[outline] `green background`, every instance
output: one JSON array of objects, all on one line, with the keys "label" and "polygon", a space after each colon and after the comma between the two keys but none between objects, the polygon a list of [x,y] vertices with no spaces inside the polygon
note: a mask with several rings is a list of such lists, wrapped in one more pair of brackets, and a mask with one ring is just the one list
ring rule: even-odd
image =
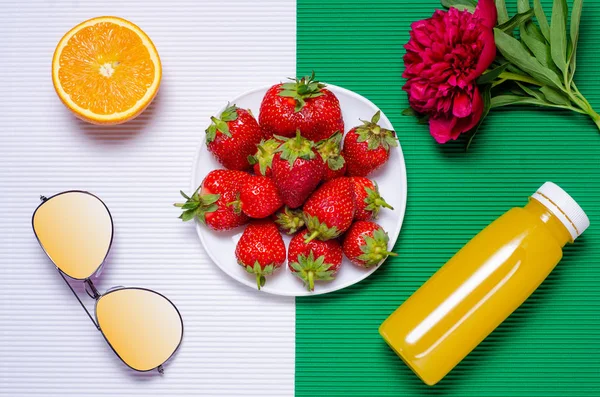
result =
[{"label": "green background", "polygon": [[[339,292],[323,296],[296,299],[296,396],[559,396],[600,396],[600,139],[600,134],[589,118],[565,111],[513,107],[492,111],[468,152],[464,153],[464,141],[440,146],[431,138],[426,127],[400,114],[408,103],[402,88],[403,53],[411,22],[429,17],[440,6],[438,1],[418,1],[297,0],[297,68],[299,77],[315,69],[318,79],[348,88],[369,98],[384,111],[396,128],[404,152],[408,176],[408,205],[402,230],[394,251],[399,254],[365,281]],[[532,297],[496,330],[449,375],[435,387],[426,387],[389,349],[377,332],[382,321],[423,283],[471,237],[509,208],[524,205],[528,196],[547,180],[557,183],[573,195],[588,213],[592,226],[575,244],[566,248],[564,259]],[[577,85],[594,107],[600,112],[599,58],[600,48],[600,3],[587,0],[584,4],[576,76]],[[516,1],[508,0],[509,12],[514,12]],[[552,1],[542,0],[549,15]]]}]

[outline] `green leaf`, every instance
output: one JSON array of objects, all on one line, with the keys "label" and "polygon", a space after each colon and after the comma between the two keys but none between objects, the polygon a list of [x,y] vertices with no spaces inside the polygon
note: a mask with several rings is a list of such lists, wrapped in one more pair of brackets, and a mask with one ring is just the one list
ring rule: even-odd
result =
[{"label": "green leaf", "polygon": [[297,262],[291,262],[290,265],[292,268],[298,272],[302,272],[303,270],[302,266]]},{"label": "green leaf", "polygon": [[472,13],[477,5],[476,1],[472,0],[441,0],[441,3],[443,7],[448,8],[454,7],[455,8],[462,9],[466,9],[470,11]]},{"label": "green leaf", "polygon": [[209,205],[215,203],[220,199],[221,195],[219,194],[203,194],[201,200],[203,205]]},{"label": "green leaf", "polygon": [[529,20],[533,17],[533,10],[529,10],[522,13],[519,13],[515,15],[503,24],[497,26],[497,28],[505,32],[511,36],[515,27]]},{"label": "green leaf", "polygon": [[232,105],[228,104],[225,110],[221,113],[220,118],[223,121],[234,121],[238,118],[237,109],[238,109],[235,104]]},{"label": "green leaf", "polygon": [[571,104],[570,100],[560,92],[547,86],[544,86],[539,89],[544,95],[547,100],[548,101],[554,104],[568,106],[572,105]]},{"label": "green leaf", "polygon": [[548,46],[549,49],[549,44],[546,43],[545,38],[537,24],[532,20],[530,20],[522,25],[522,27],[526,28],[526,30],[527,34],[531,36],[537,40],[538,41]]},{"label": "green leaf", "polygon": [[509,20],[508,14],[505,2],[505,0],[495,0],[496,7],[497,11],[497,18],[498,24],[502,24]]},{"label": "green leaf", "polygon": [[180,207],[183,210],[190,210],[190,209],[194,210],[198,208],[199,207],[199,203],[190,201],[188,202],[187,202]]},{"label": "green leaf", "polygon": [[514,73],[521,74],[526,74],[525,72],[514,65],[513,64],[509,64],[508,68],[507,66],[507,71]]},{"label": "green leaf", "polygon": [[521,42],[497,28],[494,28],[494,35],[497,48],[508,61],[512,63],[535,79],[544,84],[552,86],[560,89],[563,85],[558,75],[551,70],[545,67],[525,49]]},{"label": "green leaf", "polygon": [[465,5],[455,5],[453,7],[460,11],[465,11],[465,10],[471,13],[474,13],[475,9],[476,8],[471,6]]},{"label": "green leaf", "polygon": [[535,23],[529,21],[522,25],[521,24],[520,35],[522,41],[540,63],[545,67],[553,70],[557,70],[552,59],[550,51],[551,51],[550,46],[546,44],[545,40],[541,32]]},{"label": "green leaf", "polygon": [[509,64],[505,63],[493,69],[487,71],[479,77],[476,81],[477,84],[480,85],[486,84],[491,82],[494,80],[507,68]]},{"label": "green leaf", "polygon": [[216,118],[217,117],[211,117],[212,125],[206,130],[207,134],[207,139],[210,139],[212,137],[211,141],[213,140],[217,130],[229,137],[231,137],[231,132],[230,134],[227,122],[221,120]]},{"label": "green leaf", "polygon": [[217,128],[215,124],[214,123],[210,123],[212,124],[205,130],[206,134],[206,140],[207,144],[210,143],[215,140],[216,136]]},{"label": "green leaf", "polygon": [[194,209],[190,209],[185,211],[180,215],[180,219],[185,222],[193,219],[195,215],[195,211]]},{"label": "green leaf", "polygon": [[490,83],[483,88],[482,96],[483,100],[483,112],[480,119],[474,128],[469,132],[468,139],[465,149],[466,152],[468,150],[473,140],[484,120],[487,116],[491,108],[491,89],[492,87]]},{"label": "green leaf", "polygon": [[544,102],[546,101],[544,94],[537,89],[527,87],[526,85],[519,82],[516,82],[517,84],[522,90],[525,94],[529,95],[529,96]]},{"label": "green leaf", "polygon": [[371,123],[377,124],[379,122],[381,113],[382,112],[378,111],[372,116],[371,121]]},{"label": "green leaf", "polygon": [[426,125],[429,124],[429,118],[431,118],[427,115],[423,115],[421,116],[417,116],[417,123],[422,125]]},{"label": "green leaf", "polygon": [[404,116],[417,116],[417,113],[410,107],[409,107],[405,109],[400,113]]},{"label": "green leaf", "polygon": [[331,157],[327,159],[327,164],[331,170],[336,171],[342,169],[345,163],[345,161],[344,157],[340,155],[340,156]]},{"label": "green leaf", "polygon": [[300,112],[305,105],[305,103],[304,99],[299,97],[299,98],[296,99],[295,112]]},{"label": "green leaf", "polygon": [[540,0],[534,0],[534,10],[535,16],[541,29],[541,31],[547,42],[550,42],[550,28],[545,14],[541,4]]},{"label": "green leaf", "polygon": [[413,116],[417,119],[417,123],[420,124],[428,124],[429,122],[429,116],[422,114],[418,113],[413,109],[409,107],[410,108],[407,108],[402,111],[402,115],[407,116]]},{"label": "green leaf", "polygon": [[521,96],[518,95],[506,94],[496,96],[491,99],[491,108],[494,108],[511,105],[526,104],[533,104],[543,106],[544,102],[534,98]]},{"label": "green leaf", "polygon": [[[287,89],[285,88],[279,92],[279,96],[290,97],[294,97],[292,96],[296,95],[296,91],[292,89]],[[281,87],[285,87],[286,84],[285,84]],[[289,83],[293,85],[295,84],[291,83]]]},{"label": "green leaf", "polygon": [[575,72],[576,66],[576,53],[578,41],[579,33],[579,29],[582,10],[583,4],[583,0],[574,0],[573,5],[571,11],[570,34],[572,46],[572,51],[569,58],[568,62],[569,72],[569,82],[571,82],[573,78]]},{"label": "green leaf", "polygon": [[537,106],[554,108],[565,109],[582,113],[582,111],[571,106],[567,106],[554,104],[549,102],[541,101],[534,98],[517,95],[507,94],[492,97],[491,106],[492,109],[505,106],[514,105],[535,105]]},{"label": "green leaf", "polygon": [[551,19],[550,30],[550,37],[551,55],[554,62],[559,69],[566,75],[567,71],[567,64],[566,60],[567,52],[567,36],[566,29],[568,10],[566,0],[554,0]]},{"label": "green leaf", "polygon": [[522,13],[526,12],[530,10],[529,0],[517,0],[517,7],[518,13]]}]

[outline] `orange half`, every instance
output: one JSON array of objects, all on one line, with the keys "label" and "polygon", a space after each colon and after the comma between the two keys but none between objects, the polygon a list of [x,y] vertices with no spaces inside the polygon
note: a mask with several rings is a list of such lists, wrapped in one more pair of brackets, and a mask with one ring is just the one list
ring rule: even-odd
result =
[{"label": "orange half", "polygon": [[77,117],[96,124],[119,124],[135,118],[150,104],[158,91],[162,74],[161,62],[156,48],[148,36],[136,25],[122,18],[109,16],[94,18],[81,23],[65,34],[58,44],[53,56],[52,69],[53,84],[60,99]]}]

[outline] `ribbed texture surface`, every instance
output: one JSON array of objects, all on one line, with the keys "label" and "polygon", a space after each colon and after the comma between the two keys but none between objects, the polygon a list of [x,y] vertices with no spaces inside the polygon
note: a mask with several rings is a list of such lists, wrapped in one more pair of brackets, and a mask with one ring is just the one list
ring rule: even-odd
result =
[{"label": "ribbed texture surface", "polygon": [[[294,354],[294,300],[260,294],[230,279],[207,258],[192,224],[182,224],[172,203],[181,199],[177,191],[189,188],[192,159],[203,138],[209,115],[242,92],[295,74],[295,1],[287,1],[179,1],[2,1],[0,16],[0,308],[0,395],[8,397],[43,396],[230,396],[253,395],[289,396],[293,394]],[[48,195],[72,188],[92,191],[104,200],[112,212],[116,232],[111,254],[101,277],[96,282],[101,292],[114,285],[141,286],[155,289],[172,299],[183,315],[185,327],[183,343],[178,354],[165,367],[165,375],[135,373],[120,362],[91,323],[38,245],[31,230],[31,216],[41,194]],[[109,129],[80,122],[65,109],[53,90],[50,71],[52,54],[61,36],[77,23],[95,16],[116,14],[135,22],[151,36],[162,58],[164,74],[160,93],[148,110],[134,122]],[[82,298],[91,306],[92,301],[83,293]]]},{"label": "ribbed texture surface", "polygon": [[[600,396],[600,160],[600,133],[588,118],[566,112],[514,108],[493,112],[468,153],[463,152],[462,143],[438,146],[429,135],[426,127],[399,114],[408,103],[401,86],[403,44],[407,41],[410,22],[431,16],[439,1],[382,0],[371,2],[352,0],[298,0],[297,62],[299,75],[315,70],[320,79],[359,92],[379,105],[396,127],[406,157],[409,196],[405,222],[395,249],[399,255],[359,285],[331,295],[296,300],[296,396],[305,396],[487,396]],[[554,181],[574,196],[589,215],[591,226],[576,244],[566,249],[564,259],[538,291],[445,379],[432,389],[425,386],[384,343],[377,331],[380,323],[471,237],[509,208],[523,205],[532,193],[547,180]],[[585,1],[578,55],[577,84],[593,105],[600,109],[600,84],[597,67],[600,50],[600,2]],[[549,12],[552,2],[543,0]]]}]

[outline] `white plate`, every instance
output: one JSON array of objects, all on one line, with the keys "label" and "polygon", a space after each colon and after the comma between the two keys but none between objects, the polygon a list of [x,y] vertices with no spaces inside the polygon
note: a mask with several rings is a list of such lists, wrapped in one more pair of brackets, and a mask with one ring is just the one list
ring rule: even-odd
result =
[{"label": "white plate", "polygon": [[[393,211],[383,208],[377,221],[389,234],[389,248],[393,247],[400,232],[406,206],[407,192],[406,169],[401,146],[392,149],[388,163],[381,169],[368,176],[378,183],[382,197],[395,208]],[[302,281],[290,272],[286,263],[272,275],[268,276],[265,285],[260,291],[277,295],[294,296],[316,295],[336,291],[359,282],[369,276],[381,265],[367,269],[359,268],[345,258],[335,280],[328,282],[316,282],[315,292],[309,292],[303,285]],[[243,227],[230,232],[216,232],[197,222],[196,228],[201,241],[206,251],[213,261],[227,274],[236,280],[256,290],[256,281],[254,275],[248,273],[237,263],[234,252],[237,243],[243,231]],[[353,127],[361,124],[359,119],[369,120],[379,109],[367,99],[349,90],[331,85],[326,85],[340,100],[346,132]],[[193,164],[191,185],[190,190],[194,191],[210,171],[219,168],[223,168],[208,150],[203,139]],[[230,101],[241,108],[249,109],[258,118],[261,101],[269,86],[265,86],[245,93]],[[382,111],[380,123],[384,128],[393,129],[392,125]],[[283,235],[287,247],[291,237]],[[223,108],[214,115],[221,114]]]}]

